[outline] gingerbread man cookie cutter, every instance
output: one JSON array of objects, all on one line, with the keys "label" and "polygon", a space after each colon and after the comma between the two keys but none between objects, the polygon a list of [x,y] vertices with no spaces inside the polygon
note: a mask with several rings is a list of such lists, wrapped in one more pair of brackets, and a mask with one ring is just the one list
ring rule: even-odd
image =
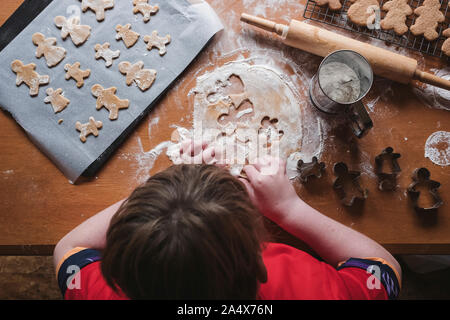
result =
[{"label": "gingerbread man cookie cutter", "polygon": [[[424,168],[417,168],[413,173],[412,180],[413,178],[413,183],[410,184],[407,189],[407,192],[410,198],[413,203],[415,210],[419,212],[430,212],[434,211],[438,208],[443,205],[443,201],[440,196],[438,192],[438,188],[440,187],[440,183],[436,181],[430,179],[430,173],[428,169]],[[427,188],[434,201],[432,205],[428,207],[423,207],[419,206],[419,200],[421,193],[417,188],[421,186]]]},{"label": "gingerbread man cookie cutter", "polygon": [[321,178],[326,167],[324,162],[319,162],[317,158],[318,157],[313,157],[311,162],[307,163],[300,159],[297,163],[298,179],[303,183],[307,183],[308,179],[312,177]]},{"label": "gingerbread man cookie cutter", "polygon": [[[337,177],[333,183],[333,187],[336,191],[342,203],[346,206],[353,206],[356,201],[364,201],[368,196],[368,190],[362,188],[359,182],[360,172],[356,171],[349,171],[347,166],[344,162],[339,162],[334,165],[333,172]],[[351,188],[348,187],[351,183]]]},{"label": "gingerbread man cookie cutter", "polygon": [[[395,190],[397,183],[397,176],[401,169],[398,163],[398,159],[402,156],[398,153],[394,153],[392,147],[386,147],[379,155],[375,157],[375,173],[378,178],[378,186],[380,190],[385,191],[390,191]],[[391,172],[383,172],[384,162],[389,162],[391,168]]]},{"label": "gingerbread man cookie cutter", "polygon": [[47,75],[40,75],[35,71],[36,67],[35,63],[31,63],[25,66],[22,61],[18,60],[14,60],[11,65],[11,68],[14,73],[16,73],[16,86],[20,86],[24,82],[29,88],[29,92],[30,96],[37,96],[39,93],[39,87],[42,85],[47,85],[50,81],[50,77]]}]

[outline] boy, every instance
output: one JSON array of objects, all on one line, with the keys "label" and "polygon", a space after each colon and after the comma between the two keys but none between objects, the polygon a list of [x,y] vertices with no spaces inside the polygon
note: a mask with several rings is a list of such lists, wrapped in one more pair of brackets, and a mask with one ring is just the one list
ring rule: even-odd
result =
[{"label": "boy", "polygon": [[[157,174],[135,190],[128,198],[93,216],[65,236],[55,247],[54,259],[59,285],[65,299],[371,299],[395,299],[399,294],[401,279],[401,269],[397,261],[381,246],[367,237],[323,215],[303,202],[298,196],[286,175],[285,162],[276,158],[266,157],[244,168],[249,181],[231,176],[225,169],[211,165],[177,165]],[[290,233],[307,243],[324,261],[319,261],[306,253],[286,245],[267,242],[261,214],[273,221]],[[206,146],[192,145],[186,155],[205,157],[215,153]]]}]

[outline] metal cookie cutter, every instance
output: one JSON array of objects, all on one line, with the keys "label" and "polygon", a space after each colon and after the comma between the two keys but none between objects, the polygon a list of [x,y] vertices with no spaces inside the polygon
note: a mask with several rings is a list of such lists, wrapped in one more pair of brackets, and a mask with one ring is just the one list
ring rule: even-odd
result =
[{"label": "metal cookie cutter", "polygon": [[333,169],[334,173],[337,177],[333,184],[333,188],[337,191],[342,203],[347,206],[352,206],[356,200],[363,201],[368,197],[368,190],[362,188],[360,184],[358,179],[361,173],[357,171],[349,171],[347,166],[344,162],[340,162],[335,164]]},{"label": "metal cookie cutter", "polygon": [[[443,203],[437,189],[440,187],[440,183],[436,181],[430,179],[430,173],[428,169],[424,168],[419,168],[414,171],[412,178],[414,182],[407,188],[408,195],[409,195],[414,205],[414,207],[417,211],[428,212],[433,211],[440,207]],[[428,189],[434,200],[434,204],[429,207],[420,207],[418,204],[419,197],[421,193],[415,188],[420,185],[424,186]]]},{"label": "metal cookie cutter", "polygon": [[[402,156],[398,153],[394,153],[392,147],[388,147],[382,151],[382,153],[375,157],[375,173],[378,177],[378,186],[380,190],[385,191],[391,191],[395,189],[397,184],[397,176],[401,169],[397,161],[397,159]],[[383,165],[385,161],[389,161],[391,166],[391,172],[387,173],[383,171]]]},{"label": "metal cookie cutter", "polygon": [[308,163],[304,163],[302,159],[297,162],[297,170],[299,174],[298,179],[303,183],[307,182],[309,177],[314,177],[321,178],[324,170],[325,168],[325,164],[326,163],[322,162],[319,163],[317,157],[313,157],[312,162]]}]

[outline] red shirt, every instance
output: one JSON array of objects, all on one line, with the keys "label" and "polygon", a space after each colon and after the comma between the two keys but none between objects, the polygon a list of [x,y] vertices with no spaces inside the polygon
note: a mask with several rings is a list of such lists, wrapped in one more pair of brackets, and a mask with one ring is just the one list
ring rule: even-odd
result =
[{"label": "red shirt", "polygon": [[[337,269],[326,263],[318,260],[307,253],[286,245],[277,243],[268,243],[263,252],[263,260],[267,269],[268,281],[260,285],[258,294],[259,298],[264,300],[293,299],[312,299],[316,300],[331,299],[378,299],[397,298],[400,287],[398,278],[394,271],[384,260],[377,258],[356,259],[352,258],[341,264]],[[77,248],[66,254],[58,269],[58,283],[65,299],[71,300],[86,299],[102,300],[109,299],[128,299],[123,293],[117,293],[108,286],[102,275],[100,266],[101,260],[100,252],[91,249]]]}]

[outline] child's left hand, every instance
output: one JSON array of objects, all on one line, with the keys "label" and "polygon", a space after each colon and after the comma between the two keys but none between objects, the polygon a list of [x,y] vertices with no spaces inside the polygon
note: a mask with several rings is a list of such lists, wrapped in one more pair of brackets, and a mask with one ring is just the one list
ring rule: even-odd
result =
[{"label": "child's left hand", "polygon": [[193,140],[188,139],[181,143],[180,154],[181,163],[186,164],[203,164],[220,165],[221,161],[221,153],[212,146],[209,145],[208,142],[200,142]]}]

